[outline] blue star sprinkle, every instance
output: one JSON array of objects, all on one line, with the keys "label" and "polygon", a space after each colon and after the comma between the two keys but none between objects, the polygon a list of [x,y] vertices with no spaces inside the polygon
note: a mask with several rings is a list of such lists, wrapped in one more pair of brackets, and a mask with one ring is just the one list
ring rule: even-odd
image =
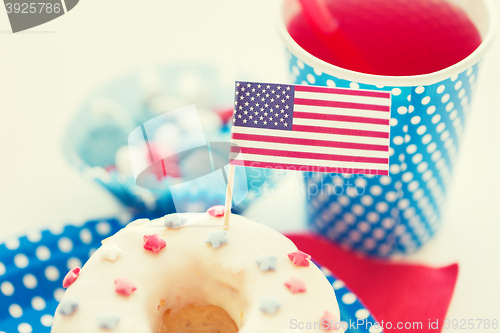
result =
[{"label": "blue star sprinkle", "polygon": [[98,316],[99,328],[109,329],[114,330],[118,324],[120,320],[119,316],[116,312],[112,311],[108,311],[108,312],[102,314]]},{"label": "blue star sprinkle", "polygon": [[259,309],[263,312],[267,314],[272,315],[277,312],[282,305],[282,303],[278,300],[276,296],[271,295],[271,296],[262,297],[260,301],[260,304]]},{"label": "blue star sprinkle", "polygon": [[164,216],[164,226],[168,228],[172,228],[175,229],[179,228],[187,222],[187,218],[179,215],[180,214],[170,214]]},{"label": "blue star sprinkle", "polygon": [[275,255],[262,254],[255,260],[257,264],[258,264],[261,271],[273,271],[277,269],[277,264],[276,266],[277,258]]},{"label": "blue star sprinkle", "polygon": [[228,238],[226,236],[226,231],[212,231],[209,236],[205,241],[205,243],[213,245],[212,246],[212,248],[216,249],[220,247],[222,245],[227,243],[228,242]]},{"label": "blue star sprinkle", "polygon": [[62,300],[58,307],[58,312],[65,316],[71,316],[78,308],[79,303],[76,297],[72,296]]}]

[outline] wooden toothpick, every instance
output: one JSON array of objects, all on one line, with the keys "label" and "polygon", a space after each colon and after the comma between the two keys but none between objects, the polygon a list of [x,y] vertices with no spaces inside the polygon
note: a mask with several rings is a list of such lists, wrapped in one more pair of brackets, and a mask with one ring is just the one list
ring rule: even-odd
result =
[{"label": "wooden toothpick", "polygon": [[231,212],[232,202],[233,188],[234,180],[235,166],[230,164],[229,165],[229,172],[226,191],[225,207],[224,218],[224,229],[228,229],[229,227],[230,218]]}]

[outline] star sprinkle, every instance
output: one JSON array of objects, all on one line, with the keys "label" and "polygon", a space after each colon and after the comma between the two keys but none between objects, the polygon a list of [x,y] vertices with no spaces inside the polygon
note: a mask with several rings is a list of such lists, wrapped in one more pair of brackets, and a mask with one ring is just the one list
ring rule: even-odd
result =
[{"label": "star sprinkle", "polygon": [[259,308],[261,311],[267,314],[272,315],[277,312],[282,305],[282,303],[275,297],[277,296],[267,296],[261,298]]},{"label": "star sprinkle", "polygon": [[286,283],[285,281],[285,285],[293,294],[298,293],[305,292],[306,290],[305,281],[303,280],[301,280],[293,276],[291,276],[289,280]]},{"label": "star sprinkle", "polygon": [[63,288],[66,288],[70,286],[78,277],[80,273],[81,268],[79,267],[75,267],[68,272],[63,280]]},{"label": "star sprinkle", "polygon": [[258,264],[261,271],[273,271],[277,269],[277,264],[276,266],[277,258],[278,257],[271,255],[266,254],[262,254],[255,260],[257,264]]},{"label": "star sprinkle", "polygon": [[294,251],[296,252],[289,253],[288,256],[292,261],[294,265],[299,266],[309,266],[310,264],[310,262],[311,256],[301,251]]},{"label": "star sprinkle", "polygon": [[144,243],[143,248],[144,246],[144,249],[152,251],[154,253],[159,253],[161,249],[165,248],[166,246],[166,242],[157,234],[153,234],[151,235],[144,235],[143,237]]},{"label": "star sprinkle", "polygon": [[70,316],[77,310],[79,305],[78,300],[76,297],[72,296],[62,300],[58,307],[58,312],[62,315],[66,316]]},{"label": "star sprinkle", "polygon": [[106,246],[102,248],[99,254],[100,258],[107,260],[114,261],[124,252],[117,245],[113,244],[113,245]]},{"label": "star sprinkle", "polygon": [[119,316],[116,312],[112,311],[108,311],[108,312],[102,314],[98,316],[98,322],[99,328],[114,330],[118,324],[120,320]]},{"label": "star sprinkle", "polygon": [[119,278],[114,281],[115,285],[115,291],[119,294],[126,296],[130,296],[137,288],[133,282],[128,278]]},{"label": "star sprinkle", "polygon": [[212,248],[216,249],[220,247],[222,245],[228,243],[228,239],[226,236],[226,231],[212,231],[209,236],[205,241],[205,243],[213,245],[212,246]]},{"label": "star sprinkle", "polygon": [[[342,326],[339,326],[340,322],[340,318],[337,317],[328,311],[325,311],[325,312],[321,320],[322,325],[325,330],[328,331],[332,331],[337,330],[336,326],[340,328]],[[328,323],[328,325],[325,324]],[[341,332],[343,331],[338,331]]]},{"label": "star sprinkle", "polygon": [[177,214],[170,214],[164,216],[164,226],[168,228],[176,229],[181,227],[181,226],[187,222],[187,218],[182,216],[180,216]]},{"label": "star sprinkle", "polygon": [[213,206],[207,210],[207,213],[211,216],[215,217],[219,217],[224,216],[225,208],[223,205],[215,205],[217,206]]}]

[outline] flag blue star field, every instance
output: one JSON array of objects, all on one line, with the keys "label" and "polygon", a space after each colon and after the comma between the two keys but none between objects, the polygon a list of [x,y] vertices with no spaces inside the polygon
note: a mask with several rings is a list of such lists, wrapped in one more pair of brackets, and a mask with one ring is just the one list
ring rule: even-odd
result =
[{"label": "flag blue star field", "polygon": [[391,96],[389,92],[309,86],[244,82],[236,82],[232,132],[231,141],[230,164],[242,166],[336,173],[388,175],[389,165],[390,125],[390,114]]}]

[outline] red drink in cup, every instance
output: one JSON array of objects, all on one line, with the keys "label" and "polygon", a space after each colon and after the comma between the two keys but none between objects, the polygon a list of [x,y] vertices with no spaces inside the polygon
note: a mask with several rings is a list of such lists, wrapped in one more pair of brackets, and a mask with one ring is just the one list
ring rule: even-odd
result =
[{"label": "red drink in cup", "polygon": [[[287,29],[293,39],[309,53],[329,63],[346,69],[369,74],[397,76],[417,75],[431,73],[448,67],[466,58],[481,44],[481,38],[477,28],[462,9],[446,0],[302,0],[302,7],[287,25]],[[324,13],[322,22],[318,21],[311,9],[311,5]],[[331,20],[334,27],[326,31],[320,26],[333,25],[324,20]]]},{"label": "red drink in cup", "polygon": [[[347,248],[366,254],[385,257],[415,251],[433,237],[441,222],[441,212],[461,141],[479,71],[478,65],[493,42],[497,24],[495,9],[491,0],[282,0],[278,15],[278,30],[287,48],[290,73],[294,83],[354,89],[383,90],[391,93],[389,152],[389,175],[376,177],[346,174],[342,171],[326,175],[307,175],[306,183],[309,188],[307,200],[308,222],[314,231]],[[346,111],[331,107],[327,112],[340,114]],[[358,142],[347,134],[338,140]],[[343,128],[341,123],[325,123],[326,126]],[[352,151],[353,156],[361,156],[362,152]],[[353,184],[358,188],[351,192]]]}]

